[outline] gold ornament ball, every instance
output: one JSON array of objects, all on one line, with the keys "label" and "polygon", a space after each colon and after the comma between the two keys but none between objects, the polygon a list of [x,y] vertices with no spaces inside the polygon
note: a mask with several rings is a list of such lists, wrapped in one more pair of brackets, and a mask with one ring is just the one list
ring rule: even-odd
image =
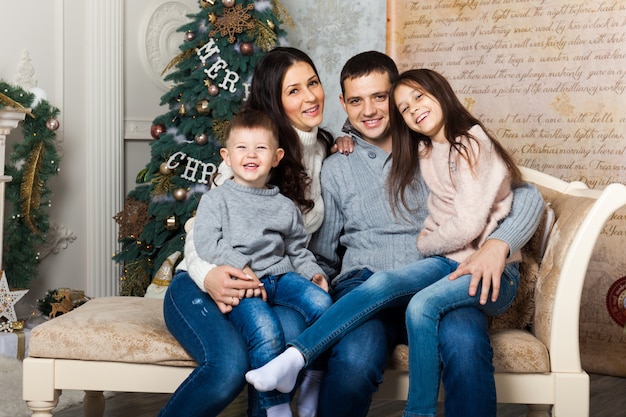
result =
[{"label": "gold ornament ball", "polygon": [[52,118],[46,121],[46,126],[49,130],[54,131],[56,131],[59,127],[60,125],[57,119]]},{"label": "gold ornament ball", "polygon": [[202,133],[203,134],[199,134],[194,137],[194,140],[197,145],[206,145],[208,142],[208,137],[206,134]]},{"label": "gold ornament ball", "polygon": [[196,109],[199,114],[206,114],[210,112],[209,103],[209,101],[205,99],[203,99],[196,104]]},{"label": "gold ornament ball", "polygon": [[167,217],[164,221],[164,227],[169,231],[173,231],[178,229],[180,225],[179,220],[176,216],[169,216],[171,217]]},{"label": "gold ornament ball", "polygon": [[252,43],[250,42],[243,42],[240,47],[240,50],[243,55],[247,56],[251,55],[254,51],[254,47]]},{"label": "gold ornament ball", "polygon": [[163,124],[157,124],[151,126],[150,132],[153,139],[159,139],[160,135],[165,132],[166,128]]},{"label": "gold ornament ball", "polygon": [[219,87],[214,84],[211,84],[208,88],[207,90],[210,96],[217,96],[219,93]]},{"label": "gold ornament ball", "polygon": [[202,8],[206,8],[215,4],[215,0],[200,0],[200,5]]},{"label": "gold ornament ball", "polygon": [[160,164],[159,171],[162,175],[167,175],[171,174],[171,170],[168,168],[167,163],[168,162],[164,162]]},{"label": "gold ornament ball", "polygon": [[173,195],[175,199],[175,200],[180,202],[185,200],[187,195],[187,193],[186,189],[181,187],[174,190]]},{"label": "gold ornament ball", "polygon": [[233,7],[235,4],[235,0],[222,0],[222,4],[226,7]]}]

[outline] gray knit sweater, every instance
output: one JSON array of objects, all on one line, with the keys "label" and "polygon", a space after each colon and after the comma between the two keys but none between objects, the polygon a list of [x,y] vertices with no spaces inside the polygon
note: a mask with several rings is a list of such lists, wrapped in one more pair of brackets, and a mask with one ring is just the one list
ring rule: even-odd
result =
[{"label": "gray knit sweater", "polygon": [[242,269],[246,266],[250,267],[258,277],[295,272],[308,279],[319,273],[324,274],[312,253],[306,248],[307,236],[300,212],[293,202],[281,194],[276,186],[261,189],[242,186],[229,179],[222,186],[213,188],[203,195],[198,206],[194,227],[194,237],[198,253],[201,258],[218,265],[230,265]]},{"label": "gray knit sweater", "polygon": [[[425,185],[421,180],[414,185],[413,192],[407,193],[407,200],[414,210],[410,212],[400,205],[395,217],[391,211],[386,192],[386,179],[391,164],[390,155],[380,148],[361,139],[353,131],[349,131],[355,141],[355,151],[347,156],[337,153],[330,156],[324,162],[321,174],[322,192],[325,206],[323,226],[313,235],[309,248],[317,257],[320,264],[329,277],[343,276],[350,271],[367,268],[374,272],[395,269],[423,258],[416,245],[416,238],[428,213],[426,204],[428,193]],[[543,207],[543,201],[539,192],[531,184],[515,189],[513,204],[509,215],[490,236],[506,242],[512,253],[520,249],[532,236],[538,224]],[[341,260],[337,252],[339,244],[346,249]]]}]

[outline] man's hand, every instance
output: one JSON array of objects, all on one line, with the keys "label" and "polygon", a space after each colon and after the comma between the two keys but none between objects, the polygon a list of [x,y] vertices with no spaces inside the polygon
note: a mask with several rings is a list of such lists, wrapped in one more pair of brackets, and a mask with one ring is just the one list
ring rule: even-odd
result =
[{"label": "man's hand", "polygon": [[317,285],[321,288],[328,293],[329,289],[329,286],[327,281],[323,274],[315,274],[312,278],[312,282]]},{"label": "man's hand", "polygon": [[476,295],[479,283],[482,281],[480,304],[486,304],[490,288],[492,292],[491,301],[494,302],[497,300],[500,288],[501,276],[504,270],[506,259],[509,255],[509,248],[507,243],[497,239],[488,239],[480,249],[463,261],[453,273],[448,277],[451,281],[463,275],[470,274],[472,276],[469,288],[469,295],[472,296]]}]

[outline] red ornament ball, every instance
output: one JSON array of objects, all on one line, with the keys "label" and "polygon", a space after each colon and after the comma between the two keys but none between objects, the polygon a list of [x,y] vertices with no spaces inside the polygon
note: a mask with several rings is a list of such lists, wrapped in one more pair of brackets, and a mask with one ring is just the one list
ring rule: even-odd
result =
[{"label": "red ornament ball", "polygon": [[49,130],[54,131],[56,131],[59,127],[60,125],[58,120],[53,118],[50,119],[46,121],[46,126]]},{"label": "red ornament ball", "polygon": [[254,51],[254,47],[252,43],[250,42],[243,42],[240,47],[240,50],[243,55],[247,56],[251,55]]},{"label": "red ornament ball", "polygon": [[153,139],[159,139],[160,135],[165,132],[166,128],[163,124],[157,124],[151,126],[150,132]]}]

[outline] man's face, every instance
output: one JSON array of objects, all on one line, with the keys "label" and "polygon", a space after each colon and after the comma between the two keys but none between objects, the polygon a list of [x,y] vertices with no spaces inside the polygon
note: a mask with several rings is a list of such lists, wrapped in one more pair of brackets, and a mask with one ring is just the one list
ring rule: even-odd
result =
[{"label": "man's face", "polygon": [[389,93],[391,86],[388,75],[380,72],[373,72],[365,76],[344,80],[344,94],[340,95],[340,100],[352,126],[360,132],[364,140],[382,147],[391,146],[389,115]]}]

